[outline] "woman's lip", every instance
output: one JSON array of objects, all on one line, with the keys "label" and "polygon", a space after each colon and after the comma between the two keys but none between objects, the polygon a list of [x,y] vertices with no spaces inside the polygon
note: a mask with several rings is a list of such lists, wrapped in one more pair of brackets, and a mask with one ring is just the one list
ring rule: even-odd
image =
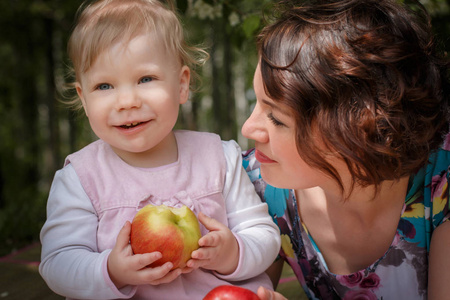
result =
[{"label": "woman's lip", "polygon": [[261,163],[274,163],[277,162],[273,160],[268,157],[260,151],[256,149],[255,152],[255,158]]}]

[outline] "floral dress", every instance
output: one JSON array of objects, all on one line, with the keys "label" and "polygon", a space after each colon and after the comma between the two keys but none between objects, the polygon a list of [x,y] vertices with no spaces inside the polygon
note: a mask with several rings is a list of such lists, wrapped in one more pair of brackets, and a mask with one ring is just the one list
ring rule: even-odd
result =
[{"label": "floral dress", "polygon": [[428,255],[432,233],[435,228],[450,219],[448,183],[449,179],[450,152],[442,149],[430,155],[428,164],[413,176],[411,176],[407,194],[395,237],[391,245],[384,255],[368,267],[352,274],[346,275],[336,275],[329,271],[320,251],[309,234],[298,213],[294,194],[292,190],[274,188],[263,181],[260,174],[259,163],[254,156],[254,150],[250,150],[243,154],[243,164],[259,195],[269,205],[269,212],[280,229],[282,238],[282,249],[279,254],[292,268],[309,299],[383,299],[410,300],[427,298],[427,283]]}]

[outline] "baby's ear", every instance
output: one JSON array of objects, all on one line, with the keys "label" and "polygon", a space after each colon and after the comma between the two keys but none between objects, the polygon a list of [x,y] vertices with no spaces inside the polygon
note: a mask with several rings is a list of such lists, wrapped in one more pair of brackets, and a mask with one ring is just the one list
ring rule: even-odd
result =
[{"label": "baby's ear", "polygon": [[88,114],[85,100],[83,94],[82,88],[80,83],[78,82],[76,82],[75,85],[76,90],[79,97],[82,103],[84,111],[85,111],[86,116],[88,116]]},{"label": "baby's ear", "polygon": [[190,70],[188,66],[184,65],[181,69],[180,74],[180,104],[183,104],[188,101],[190,89]]}]

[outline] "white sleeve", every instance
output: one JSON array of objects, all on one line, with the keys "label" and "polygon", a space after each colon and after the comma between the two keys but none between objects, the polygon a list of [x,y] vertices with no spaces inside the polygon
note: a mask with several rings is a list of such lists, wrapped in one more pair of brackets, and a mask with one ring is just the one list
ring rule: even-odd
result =
[{"label": "white sleeve", "polygon": [[41,262],[39,268],[39,272],[51,289],[55,292],[69,298],[86,299],[106,299],[129,298],[135,293],[136,287],[127,286],[119,291],[111,281],[107,271],[107,260],[110,250],[98,254],[97,243],[97,234],[98,218],[90,200],[86,194],[73,167],[70,164],[56,172],[51,188],[47,205],[47,218],[40,235],[42,246]]},{"label": "white sleeve", "polygon": [[224,195],[227,212],[229,227],[236,237],[239,244],[239,262],[236,271],[229,275],[217,275],[224,279],[233,281],[249,279],[258,275],[265,271],[275,260],[279,252],[281,244],[279,229],[272,219],[268,212],[268,208],[267,204],[262,202],[256,192],[242,165],[241,148],[233,141],[223,142],[223,146],[227,163],[227,170],[224,191]]}]

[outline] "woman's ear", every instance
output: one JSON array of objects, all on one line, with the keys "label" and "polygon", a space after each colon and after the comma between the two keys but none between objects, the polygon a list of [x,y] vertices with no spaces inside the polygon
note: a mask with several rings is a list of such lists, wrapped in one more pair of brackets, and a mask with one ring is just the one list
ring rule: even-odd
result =
[{"label": "woman's ear", "polygon": [[88,113],[86,103],[83,94],[82,88],[80,83],[78,82],[76,82],[75,85],[76,90],[79,97],[82,103],[84,111],[85,111],[86,116],[88,116]]},{"label": "woman's ear", "polygon": [[181,69],[180,74],[180,104],[183,104],[188,101],[190,89],[190,70],[188,66],[184,65]]}]

